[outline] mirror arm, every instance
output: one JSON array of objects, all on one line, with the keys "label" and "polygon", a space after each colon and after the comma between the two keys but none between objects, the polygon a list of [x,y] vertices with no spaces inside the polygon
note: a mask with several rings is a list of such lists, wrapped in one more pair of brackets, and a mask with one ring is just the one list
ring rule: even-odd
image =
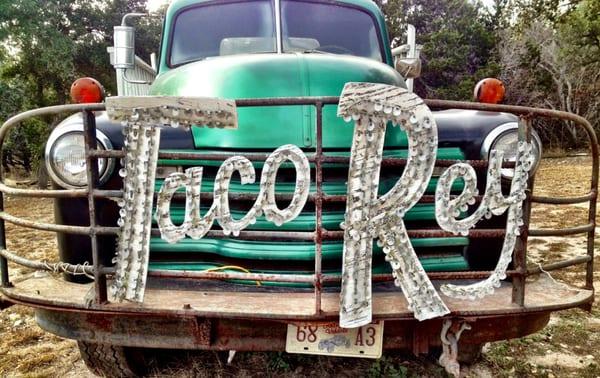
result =
[{"label": "mirror arm", "polygon": [[149,81],[133,79],[129,79],[127,76],[127,69],[122,69],[123,71],[123,76],[122,76],[125,81],[131,84],[150,84],[153,82]]},{"label": "mirror arm", "polygon": [[129,14],[125,14],[122,19],[121,26],[127,26],[127,22],[129,18],[140,17],[149,16],[149,14],[145,13],[127,13]]}]

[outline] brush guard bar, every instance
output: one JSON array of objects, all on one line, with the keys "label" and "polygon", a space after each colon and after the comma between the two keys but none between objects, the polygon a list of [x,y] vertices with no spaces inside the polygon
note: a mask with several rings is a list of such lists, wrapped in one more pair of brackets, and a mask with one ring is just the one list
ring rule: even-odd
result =
[{"label": "brush guard bar", "polygon": [[[88,275],[94,279],[94,308],[100,309],[108,304],[107,276],[113,276],[116,269],[100,265],[97,235],[117,235],[118,227],[98,226],[95,205],[96,198],[122,198],[123,190],[103,190],[98,187],[98,167],[95,163],[98,158],[122,158],[126,154],[122,151],[97,149],[95,117],[93,112],[105,110],[105,104],[92,104],[55,106],[37,109],[18,114],[4,123],[0,129],[0,150],[10,130],[26,119],[38,116],[81,111],[83,116],[88,183],[87,189],[43,190],[10,187],[0,180],[0,280],[2,293],[12,287],[9,277],[8,261],[36,270]],[[571,122],[584,129],[588,137],[592,161],[592,172],[589,193],[575,197],[544,197],[532,195],[532,179],[523,208],[523,224],[513,256],[513,269],[507,272],[507,276],[512,278],[512,302],[522,308],[525,304],[525,282],[527,277],[544,272],[584,264],[586,269],[584,288],[593,291],[593,266],[596,205],[599,169],[599,154],[597,137],[590,123],[582,117],[565,112],[527,107],[438,100],[424,100],[429,107],[436,110],[461,109],[512,113],[519,116],[519,134],[529,139],[531,134],[531,121],[536,117],[558,119]],[[314,309],[312,317],[317,319],[322,313],[321,297],[324,283],[341,282],[339,274],[326,274],[322,272],[322,241],[343,239],[343,231],[330,231],[323,227],[323,204],[331,202],[345,202],[347,196],[323,194],[323,163],[348,163],[350,158],[327,155],[322,149],[322,111],[324,106],[338,104],[339,97],[299,97],[295,98],[255,99],[236,100],[236,107],[278,106],[311,106],[315,108],[316,120],[316,151],[307,155],[309,162],[314,164],[316,192],[307,199],[315,205],[316,229],[310,232],[280,231],[241,231],[238,238],[245,240],[282,240],[313,241],[315,245],[314,275],[242,273],[236,272],[151,270],[147,276],[167,279],[240,280],[275,282],[308,283],[314,287]],[[93,261],[91,265],[77,265],[28,260],[6,249],[5,222],[37,230],[90,235]],[[88,197],[90,226],[75,226],[46,223],[19,218],[4,211],[3,201],[4,195],[30,197],[59,198]],[[570,259],[528,269],[526,263],[528,236],[563,236],[584,234],[587,239],[587,254]],[[557,205],[589,203],[587,223],[578,226],[559,229],[529,229],[529,217],[532,203]],[[433,280],[451,280],[484,279],[490,275],[491,271],[470,271],[466,272],[431,272],[427,275]],[[159,152],[159,159],[223,160],[231,155],[221,153],[217,155],[205,153]],[[452,233],[440,230],[418,229],[407,231],[410,238],[439,237],[452,237]],[[468,163],[476,169],[485,169],[489,163],[485,160],[436,160],[435,167],[447,167],[459,162]],[[486,238],[504,236],[504,229],[474,229],[469,232],[469,238]],[[382,166],[406,166],[406,158],[383,158]],[[245,157],[252,161],[265,161],[267,153],[245,153]],[[393,280],[392,274],[374,274],[373,282]],[[254,199],[254,194],[230,193],[232,199]],[[206,236],[218,238],[226,237],[221,230],[210,230]],[[434,203],[434,195],[424,195],[420,203]],[[202,193],[201,199],[212,199],[212,193]],[[290,195],[278,194],[276,198],[289,199]],[[159,229],[153,228],[152,235],[159,235]]]}]

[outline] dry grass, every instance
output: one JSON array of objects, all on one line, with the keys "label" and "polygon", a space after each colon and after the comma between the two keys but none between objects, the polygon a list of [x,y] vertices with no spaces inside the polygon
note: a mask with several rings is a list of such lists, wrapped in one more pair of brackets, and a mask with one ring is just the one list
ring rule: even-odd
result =
[{"label": "dry grass", "polygon": [[[591,315],[576,309],[553,314],[550,324],[541,332],[521,339],[491,343],[485,346],[483,358],[473,366],[463,369],[466,376],[474,377],[509,376],[527,376],[556,377],[563,376],[600,377],[600,307],[595,304]],[[443,370],[430,358],[417,358],[395,352],[386,352],[384,357],[378,361],[269,353],[238,353],[230,366],[226,364],[226,354],[205,352],[156,357],[153,366],[155,376],[194,377],[234,377],[283,376],[299,377],[368,376],[372,377],[445,376]],[[45,377],[90,377],[80,360],[76,345],[73,341],[61,339],[44,332],[35,325],[31,310],[17,305],[0,313],[0,376]],[[590,160],[585,157],[544,159],[536,179],[536,195],[582,195],[589,186]],[[551,262],[585,253],[584,238],[535,238],[530,241],[530,264]],[[55,260],[56,246],[52,236],[8,225],[8,247],[32,258]],[[587,206],[534,206],[532,217],[535,228],[569,226],[586,223]],[[52,220],[52,208],[46,200],[24,200],[8,199],[6,203],[7,211],[36,220]],[[575,284],[581,284],[583,276],[579,267],[553,274],[559,279]],[[12,269],[14,277],[26,273],[24,269]],[[600,283],[600,273],[595,280]]]}]

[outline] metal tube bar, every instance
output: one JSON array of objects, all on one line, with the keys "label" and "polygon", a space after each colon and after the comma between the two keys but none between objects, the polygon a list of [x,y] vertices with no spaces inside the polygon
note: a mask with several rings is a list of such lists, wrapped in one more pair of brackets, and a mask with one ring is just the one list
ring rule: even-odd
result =
[{"label": "metal tube bar", "polygon": [[27,189],[10,187],[5,184],[0,182],[0,192],[13,196],[24,196],[28,197],[45,198],[64,198],[85,197],[88,193],[87,189],[47,190],[49,189]]},{"label": "metal tube bar", "polygon": [[65,263],[57,263],[42,261],[34,261],[19,256],[5,249],[0,249],[0,255],[4,258],[14,263],[36,270],[41,270],[55,272],[54,265],[60,265],[60,271],[67,273],[86,274],[93,275],[94,271],[93,267],[88,265],[76,265]]},{"label": "metal tube bar", "polygon": [[552,236],[564,236],[585,233],[592,231],[596,228],[594,223],[587,223],[589,224],[578,226],[561,229],[529,229],[529,236],[533,237]]},{"label": "metal tube bar", "polygon": [[22,121],[32,117],[69,112],[71,113],[84,110],[95,111],[104,110],[106,106],[102,103],[96,103],[92,104],[74,104],[53,106],[40,108],[27,111],[16,115],[7,120],[0,128],[0,150],[3,145],[4,140],[9,130],[18,124]]},{"label": "metal tube bar", "polygon": [[[445,237],[456,237],[457,235],[450,232],[437,229],[422,229],[418,230],[409,230],[407,231],[410,238],[422,238]],[[475,229],[469,231],[469,238],[499,238],[505,235],[505,229]],[[343,239],[344,231],[323,231],[323,240],[339,240]]]},{"label": "metal tube bar", "polygon": [[100,304],[108,302],[106,277],[101,271],[100,251],[98,245],[97,234],[95,229],[98,221],[96,211],[96,200],[93,195],[93,191],[99,186],[99,178],[97,158],[90,156],[89,151],[97,148],[95,116],[93,112],[85,110],[82,114],[83,118],[86,159],[87,182],[89,190],[88,196],[88,204],[90,231],[90,237],[94,275],[95,303]]},{"label": "metal tube bar", "polygon": [[[104,104],[87,104],[83,105],[78,104],[74,105],[65,105],[48,107],[36,109],[17,114],[4,122],[0,128],[0,157],[3,144],[8,132],[22,121],[32,117],[49,114],[55,114],[65,112],[71,112],[78,111],[82,109],[103,110],[104,108]],[[9,287],[10,285],[7,259],[3,255],[0,259],[0,285],[3,287]],[[5,224],[3,219],[0,219],[0,249],[6,248]],[[0,188],[0,212],[4,211],[2,190]],[[2,170],[0,166],[0,182],[3,182]]]},{"label": "metal tube bar", "polygon": [[123,191],[121,190],[110,190],[92,189],[92,194],[94,198],[122,198],[123,196]]},{"label": "metal tube bar", "polygon": [[[8,222],[20,226],[45,231],[65,233],[73,234],[86,235],[91,234],[92,228],[88,226],[83,226],[61,225],[42,222],[38,222],[24,219],[11,215],[3,211],[0,211],[0,220]],[[118,231],[118,227],[108,227],[96,226],[94,229],[96,234],[101,235],[116,235]]]},{"label": "metal tube bar", "polygon": [[[279,240],[291,240],[310,241],[314,241],[315,233],[311,231],[304,232],[298,231],[278,231],[274,232],[270,231],[240,231],[239,236],[235,239],[246,240],[268,241]],[[226,235],[220,230],[211,230],[205,235],[208,237],[218,237],[216,238],[231,237]],[[156,229],[152,229],[152,234],[156,234],[160,230]]]},{"label": "metal tube bar", "polygon": [[577,197],[555,197],[535,196],[535,195],[531,197],[531,201],[535,203],[550,204],[554,204],[558,205],[565,204],[575,204],[593,201],[597,200],[597,192],[593,191],[585,195]]},{"label": "metal tube bar", "polygon": [[91,150],[87,153],[90,157],[101,158],[124,158],[125,156],[125,151],[121,150],[103,150],[93,149],[95,150]]},{"label": "metal tube bar", "polygon": [[316,135],[317,143],[316,147],[315,166],[316,175],[315,180],[316,189],[315,210],[316,221],[315,222],[315,281],[315,314],[318,315],[321,313],[321,295],[322,285],[321,281],[322,275],[322,243],[323,237],[322,214],[323,197],[322,184],[323,175],[322,168],[323,153],[322,148],[322,105],[319,101],[316,105]]},{"label": "metal tube bar", "polygon": [[[46,231],[85,235],[89,234],[94,230],[96,235],[118,235],[119,227],[94,226],[96,227],[82,226],[60,225],[42,222],[38,222],[24,219],[14,216],[2,211],[0,214],[0,220],[4,220],[19,226]],[[315,237],[315,232],[311,231],[241,231],[238,239],[243,240],[257,240],[261,241],[278,240],[289,240],[314,241]],[[412,238],[451,237],[457,236],[452,233],[436,229],[425,229],[421,230],[408,230],[408,235]],[[475,229],[470,231],[469,236],[472,238],[496,238],[504,236],[505,229]],[[323,240],[339,240],[343,239],[343,231],[330,231],[323,229],[322,234]],[[220,230],[210,230],[206,236],[209,237],[220,238],[229,237]],[[152,235],[157,236],[161,234],[158,228],[152,228]],[[586,232],[588,228],[586,228],[572,233],[579,233]],[[539,230],[544,232],[553,230]]]},{"label": "metal tube bar", "polygon": [[[435,161],[435,166],[440,167],[448,167],[458,163],[466,163],[470,165],[474,168],[479,168],[483,169],[488,167],[488,160],[464,160],[444,159],[440,159]],[[382,158],[382,167],[404,167],[407,163],[407,159],[403,158]],[[323,157],[322,162],[327,163],[333,163],[348,164],[350,159],[349,157],[343,156],[329,156],[325,154]],[[503,166],[509,168],[515,164],[507,161]]]},{"label": "metal tube bar", "polygon": [[[185,159],[203,160],[214,161],[223,161],[230,157],[241,155],[239,151],[237,152],[202,153],[178,152],[159,152],[158,157],[160,159],[172,159],[170,160]],[[244,152],[243,156],[251,161],[265,161],[270,154],[271,153],[256,153]],[[314,162],[314,156],[309,153],[306,155],[309,162]]]},{"label": "metal tube bar", "polygon": [[[9,278],[8,262],[5,256],[0,256],[0,287],[9,287],[11,286]],[[3,219],[0,219],[0,250],[6,249],[5,223]],[[4,197],[2,192],[0,192],[0,212],[3,212],[4,204]]]},{"label": "metal tube bar", "polygon": [[[87,189],[50,189],[52,190],[44,189],[30,189],[16,188],[8,186],[3,183],[0,183],[0,192],[13,196],[20,197],[47,198],[74,198],[87,197],[89,193]],[[105,198],[109,197],[114,198],[118,198],[122,197],[122,190],[101,190],[97,189],[92,192],[95,198]]]},{"label": "metal tube bar", "polygon": [[541,266],[542,267],[538,266],[528,269],[527,274],[530,275],[538,274],[542,272],[551,271],[568,267],[585,263],[589,262],[591,256],[585,255],[586,256],[581,256],[567,260],[549,264]]},{"label": "metal tube bar", "polygon": [[[226,159],[240,154],[240,152],[235,152],[221,151],[217,153],[177,152],[172,151],[168,152],[159,152],[159,159],[165,159],[178,160],[176,159],[189,160],[223,161]],[[488,160],[462,160],[440,159],[436,161],[435,165],[439,167],[448,167],[457,163],[466,163],[477,169],[486,169],[488,165]],[[123,158],[124,152],[120,150],[91,150],[90,156],[98,158]],[[400,158],[382,158],[382,166],[389,167],[401,167],[406,165],[408,159]],[[345,156],[331,156],[326,154],[322,154],[322,163],[328,163],[349,164],[349,157]],[[256,153],[246,152],[242,155],[251,161],[265,161],[271,153]],[[314,162],[316,154],[307,152],[306,155],[309,162]],[[503,166],[509,168],[515,163],[507,162]]]},{"label": "metal tube bar", "polygon": [[[533,189],[534,182],[532,176],[528,180],[527,189],[525,193],[526,197],[522,205],[522,219],[524,224],[520,228],[520,233],[516,241],[513,257],[513,265],[518,274],[512,278],[512,301],[523,308],[525,301],[525,286],[527,263],[526,259],[527,247],[527,233],[529,226],[531,207],[530,199]],[[528,117],[520,116],[518,124],[518,135],[519,141],[523,141],[529,143],[531,142],[531,121]]]},{"label": "metal tube bar", "polygon": [[[346,202],[346,195],[323,195],[323,202]],[[424,195],[420,198],[419,203],[435,203],[435,195]],[[474,196],[476,202],[480,202],[483,196]],[[314,201],[314,195],[309,196],[309,200]],[[450,198],[453,199],[457,197],[456,195],[451,195]]]},{"label": "metal tube bar", "polygon": [[151,270],[147,273],[149,277],[166,278],[178,278],[201,279],[239,280],[274,282],[308,283],[314,284],[315,280],[315,275],[279,274],[247,273],[233,272],[203,271],[189,271]]},{"label": "metal tube bar", "polygon": [[[491,271],[462,271],[458,272],[428,272],[427,274],[430,279],[437,280],[446,280],[469,279],[484,279],[490,276]],[[375,274],[372,276],[373,282],[382,282],[395,280],[392,274]],[[324,283],[336,283],[341,281],[341,275],[337,274],[324,274],[322,279]],[[507,276],[511,277],[517,274],[514,270],[507,271]]]}]

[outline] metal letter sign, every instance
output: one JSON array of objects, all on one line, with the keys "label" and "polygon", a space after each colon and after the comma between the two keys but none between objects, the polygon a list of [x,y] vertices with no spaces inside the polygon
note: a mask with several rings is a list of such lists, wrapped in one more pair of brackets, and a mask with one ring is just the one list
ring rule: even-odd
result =
[{"label": "metal letter sign", "polygon": [[[372,321],[371,289],[372,247],[374,239],[381,246],[392,268],[396,286],[401,288],[418,321],[441,316],[450,312],[421,265],[409,239],[403,220],[404,215],[419,201],[426,189],[434,168],[437,149],[437,130],[433,114],[418,96],[401,88],[382,84],[348,83],[342,91],[337,114],[355,123],[348,176],[347,206],[344,221],[343,267],[340,301],[340,326],[357,327]],[[164,125],[189,127],[193,124],[211,127],[238,127],[234,102],[214,99],[157,97],[107,98],[107,111],[111,119],[123,121],[126,153],[121,174],[124,179],[124,197],[121,203],[120,233],[117,249],[115,278],[111,285],[111,292],[115,300],[143,301],[148,264],[154,175],[157,163],[160,126]],[[202,167],[189,168],[183,173],[174,173],[165,179],[158,195],[155,216],[163,239],[173,244],[188,236],[194,239],[201,239],[217,220],[225,234],[236,236],[264,213],[266,219],[278,225],[291,221],[300,214],[308,198],[310,183],[310,167],[305,155],[297,146],[285,145],[275,150],[265,161],[260,181],[260,189],[254,205],[242,219],[236,220],[231,217],[228,198],[230,180],[235,171],[239,172],[242,184],[253,183],[256,178],[252,163],[243,156],[232,156],[221,165],[215,179],[213,203],[204,216],[200,216],[200,186],[202,179]],[[475,203],[477,194],[475,172],[470,166],[461,163],[453,165],[442,174],[436,192],[436,219],[444,230],[464,235],[484,216],[499,215],[508,210],[506,237],[497,267],[489,279],[470,285],[443,285],[440,290],[447,296],[474,299],[491,293],[505,276],[522,220],[522,203],[533,158],[531,144],[519,141],[518,158],[509,196],[504,198],[500,185],[501,153],[491,152],[486,191],[480,205],[464,219],[457,219]],[[377,196],[385,133],[388,121],[406,131],[409,143],[408,160],[401,177],[391,190],[381,197]],[[296,170],[296,186],[293,198],[286,209],[278,209],[275,200],[275,179],[280,165],[286,161],[292,162]],[[186,197],[184,221],[179,227],[172,223],[169,210],[173,195],[180,188],[185,188]],[[450,197],[451,184],[459,177],[466,183],[463,192],[455,198]]]},{"label": "metal letter sign", "polygon": [[116,273],[111,285],[111,293],[116,300],[143,301],[148,265],[152,215],[152,202],[160,136],[160,126],[181,127],[189,128],[192,124],[223,128],[237,128],[237,114],[234,102],[207,98],[182,98],[145,96],[143,97],[109,97],[106,101],[107,113],[112,120],[122,122],[126,155],[122,161],[123,169],[119,172],[123,179],[124,198],[118,203],[121,208],[118,223],[120,227],[116,255],[113,261],[116,266]]},{"label": "metal letter sign", "polygon": [[[359,83],[348,83],[343,90],[337,113],[349,122],[352,118],[356,123],[352,145],[348,182],[348,193],[344,227],[344,245],[340,316],[340,326],[345,327],[358,327],[371,322],[371,272],[373,240],[377,238],[392,267],[396,285],[401,287],[416,319],[422,320],[440,316],[449,312],[421,265],[409,239],[403,220],[404,214],[416,204],[425,191],[434,167],[437,148],[437,129],[433,116],[428,108],[418,96],[402,88],[379,84]],[[401,177],[391,190],[381,197],[377,198],[379,178],[386,126],[389,121],[407,131],[409,150],[407,164]]]}]

